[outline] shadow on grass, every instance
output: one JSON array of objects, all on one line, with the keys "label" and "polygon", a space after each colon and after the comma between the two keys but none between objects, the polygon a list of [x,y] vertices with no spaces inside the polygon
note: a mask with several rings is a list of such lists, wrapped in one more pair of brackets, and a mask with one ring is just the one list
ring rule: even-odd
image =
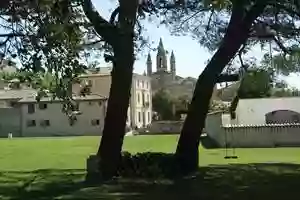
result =
[{"label": "shadow on grass", "polygon": [[229,165],[223,166],[217,166],[201,167],[197,173],[191,177],[173,180],[156,180],[134,179],[123,178],[100,185],[96,186],[88,186],[83,183],[85,172],[82,170],[41,170],[29,172],[0,172],[0,199],[32,200],[49,199],[81,199],[85,200],[102,199],[119,199],[125,200],[144,199],[164,200],[171,199],[228,199],[232,200],[251,199],[261,200],[272,199],[297,199],[300,194],[300,165],[276,163],[270,164]]}]

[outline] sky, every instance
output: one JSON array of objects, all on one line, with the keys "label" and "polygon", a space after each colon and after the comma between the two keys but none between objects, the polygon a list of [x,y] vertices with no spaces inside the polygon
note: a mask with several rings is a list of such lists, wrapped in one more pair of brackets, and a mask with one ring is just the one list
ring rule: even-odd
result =
[{"label": "sky", "polygon": [[[159,39],[162,38],[165,49],[169,52],[168,60],[173,49],[175,55],[176,61],[176,65],[177,75],[184,77],[190,76],[196,78],[198,77],[204,68],[207,60],[211,58],[212,54],[208,50],[203,47],[195,40],[188,36],[171,36],[169,30],[162,26],[158,27],[154,24],[147,23],[146,26],[147,30],[146,34],[150,37],[150,42],[153,43],[152,48],[156,48],[159,42]],[[146,71],[146,55],[149,51],[151,54],[153,71],[156,71],[156,52],[145,49],[144,53],[138,56],[138,60],[135,62],[134,69],[135,72],[140,74]],[[112,0],[93,0],[94,5],[101,15],[107,19],[109,19],[111,13],[113,8],[116,8],[116,1]],[[300,77],[296,75],[292,75],[286,79],[291,86],[300,88]],[[249,54],[249,56],[253,56],[259,61],[266,52],[262,52],[260,47],[255,47]],[[169,68],[169,62],[168,65]]]}]

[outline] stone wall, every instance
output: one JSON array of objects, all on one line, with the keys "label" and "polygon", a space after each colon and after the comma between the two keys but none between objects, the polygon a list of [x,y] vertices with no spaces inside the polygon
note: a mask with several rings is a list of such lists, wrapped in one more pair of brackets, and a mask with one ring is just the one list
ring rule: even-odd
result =
[{"label": "stone wall", "polygon": [[300,123],[294,124],[274,124],[252,125],[229,125],[222,128],[225,137],[223,141],[220,140],[221,146],[225,146],[226,142],[228,146],[239,147],[281,147],[300,146]]},{"label": "stone wall", "polygon": [[[180,133],[184,122],[184,120],[179,120],[181,121],[153,121],[151,125],[147,129],[149,134],[154,133],[160,133],[165,134],[172,133],[177,134],[175,133]],[[204,128],[203,132],[207,132],[207,131],[214,135],[214,137],[218,137],[218,133],[219,133],[221,129],[220,125],[222,122],[221,118],[222,112],[212,112],[214,113],[209,113],[207,116],[205,128]]]},{"label": "stone wall", "polygon": [[[206,132],[208,137],[217,143],[217,146],[222,147],[249,147],[253,148],[266,147],[281,147],[300,146],[300,123],[280,124],[272,124],[250,125],[228,124],[224,124],[224,120],[228,118],[223,116],[227,115],[220,112],[211,113],[207,116],[206,125]],[[225,122],[229,122],[227,119]]]},{"label": "stone wall", "polygon": [[147,133],[151,134],[155,133],[168,134],[173,134],[180,133],[183,123],[183,121],[153,121],[152,123],[147,130],[150,131]]}]

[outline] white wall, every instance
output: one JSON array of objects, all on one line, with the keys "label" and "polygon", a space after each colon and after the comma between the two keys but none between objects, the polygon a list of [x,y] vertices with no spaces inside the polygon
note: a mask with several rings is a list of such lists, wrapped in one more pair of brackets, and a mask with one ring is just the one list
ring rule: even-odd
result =
[{"label": "white wall", "polygon": [[[133,74],[131,91],[131,95],[129,109],[129,116],[127,122],[128,125],[136,126],[141,127],[143,126],[143,117],[139,122],[138,117],[138,113],[141,113],[141,116],[146,116],[145,121],[145,126],[151,124],[152,118],[152,92],[151,81],[150,77],[137,74]],[[108,97],[109,95],[111,83],[111,74],[88,74],[82,76],[82,80],[83,79],[92,83],[92,87],[91,92],[94,94],[98,94],[103,95]],[[144,94],[146,102],[149,102],[149,107],[146,109],[142,103],[142,94]],[[77,93],[80,89],[80,84],[73,84],[73,92]],[[138,103],[138,96],[140,96],[140,100]],[[150,115],[150,119],[148,119],[148,115]]]},{"label": "white wall", "polygon": [[[47,103],[47,109],[43,110],[39,110],[38,104],[35,104],[35,112],[31,114],[28,113],[28,104],[26,103],[22,104],[21,108],[22,116],[22,120],[21,124],[22,130],[22,136],[49,136],[64,135],[62,136],[71,135],[100,135],[102,131],[104,123],[105,111],[105,102],[101,100],[101,106],[98,101],[91,101],[91,105],[88,101],[79,101],[79,110],[83,113],[77,116],[77,120],[72,127],[69,122],[69,118],[62,112],[62,104],[58,102],[52,102]],[[27,120],[36,120],[36,126],[32,127],[27,127]],[[50,120],[50,126],[44,127],[40,125],[41,120]],[[94,119],[100,119],[100,124],[95,126],[92,125],[90,121]]]},{"label": "white wall", "polygon": [[280,146],[284,147],[295,146],[300,146],[300,124],[296,124],[290,125],[286,124],[284,125],[272,125],[252,126],[230,127],[222,128],[224,129],[224,133],[227,137],[221,144],[225,144],[226,142],[229,146],[238,147],[273,147]]},{"label": "white wall", "polygon": [[[133,126],[137,126],[138,128],[151,124],[152,120],[152,95],[151,82],[149,77],[145,76],[137,75],[135,74],[133,77],[132,87],[131,94],[131,114],[132,124]],[[144,102],[149,105],[147,107],[143,103],[143,96],[144,98]]]},{"label": "white wall", "polygon": [[265,114],[277,110],[290,110],[298,112],[300,112],[300,98],[298,97],[289,97],[287,98],[273,98],[251,99],[240,99],[236,110],[237,122],[237,124],[265,124]]},{"label": "white wall", "polygon": [[226,143],[228,147],[247,147],[251,148],[262,147],[273,147],[280,146],[284,147],[295,146],[300,146],[300,124],[273,124],[251,125],[232,125],[228,124],[227,126],[222,125],[222,118],[221,113],[210,113],[207,117],[205,130],[208,136],[218,143],[219,147],[226,147]]}]

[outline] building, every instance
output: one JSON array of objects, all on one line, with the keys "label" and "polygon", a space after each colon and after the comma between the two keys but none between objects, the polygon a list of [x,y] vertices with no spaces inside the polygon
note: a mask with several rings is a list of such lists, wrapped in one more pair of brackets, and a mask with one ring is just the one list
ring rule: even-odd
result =
[{"label": "building", "polygon": [[184,78],[176,74],[176,61],[175,54],[172,50],[170,57],[169,63],[170,69],[168,67],[168,59],[167,54],[169,53],[165,50],[162,39],[160,39],[157,49],[156,60],[156,71],[153,71],[153,64],[152,59],[150,53],[148,54],[146,63],[147,69],[147,76],[151,77],[151,82],[153,93],[154,95],[157,90],[163,89],[169,93],[171,97],[175,99],[188,97],[191,100],[197,80],[198,79],[191,77]]},{"label": "building", "polygon": [[151,124],[152,120],[152,98],[151,81],[149,77],[141,75],[135,74],[133,74],[132,89],[131,94],[130,105],[131,111],[132,109],[130,116],[132,120],[132,127],[145,127]]},{"label": "building", "polygon": [[210,113],[207,117],[206,132],[208,137],[213,140],[218,147],[246,147],[250,148],[263,147],[299,147],[300,145],[300,98],[298,97],[288,97],[284,98],[270,98],[248,99],[240,99],[235,109],[235,118],[231,118],[229,114],[220,112]]},{"label": "building", "polygon": [[300,97],[287,97],[283,98],[267,98],[245,99],[240,99],[235,109],[236,119],[232,120],[232,124],[249,125],[255,125],[268,124],[275,123],[273,124],[292,123],[300,123]]},{"label": "building", "polygon": [[[136,127],[140,128],[145,127],[151,124],[152,118],[152,92],[151,81],[150,77],[142,75],[136,74],[134,73],[133,75],[131,91],[130,104],[128,110],[127,125],[133,128]],[[88,72],[80,77],[82,80],[80,84],[73,84],[73,92],[78,94],[84,84],[88,85],[90,89],[91,93],[96,94],[104,95],[105,96],[109,96],[110,89],[111,83],[111,78],[110,69],[102,70],[95,72]],[[99,73],[102,71],[104,73]]]},{"label": "building", "polygon": [[7,137],[8,133],[12,133],[15,136],[26,137],[33,136],[37,137],[48,136],[62,136],[85,135],[100,135],[103,128],[106,109],[106,102],[107,98],[99,95],[88,95],[84,97],[74,96],[74,99],[78,106],[81,114],[76,116],[75,121],[70,121],[70,118],[66,114],[62,112],[62,103],[60,99],[53,100],[49,97],[42,98],[38,103],[35,99],[37,93],[32,90],[24,91],[26,90],[9,90],[0,92],[1,99],[0,100],[1,104],[0,113],[0,137]]}]

